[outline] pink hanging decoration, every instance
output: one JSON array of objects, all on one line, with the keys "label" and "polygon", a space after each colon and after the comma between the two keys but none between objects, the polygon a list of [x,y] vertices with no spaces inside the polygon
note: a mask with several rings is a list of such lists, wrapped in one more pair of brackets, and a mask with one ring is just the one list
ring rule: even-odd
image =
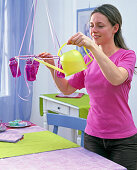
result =
[{"label": "pink hanging decoration", "polygon": [[13,77],[17,77],[21,76],[21,72],[19,67],[18,64],[18,63],[14,57],[12,57],[9,62],[10,69]]},{"label": "pink hanging decoration", "polygon": [[35,67],[35,72],[36,76],[39,68],[40,63],[38,61],[34,60],[33,59],[33,64]]},{"label": "pink hanging decoration", "polygon": [[[20,57],[21,50],[23,45],[27,30],[30,19],[30,17],[32,13],[34,5],[34,0],[33,1],[31,9],[27,23],[24,34],[21,45],[19,51],[18,58],[17,56],[18,64],[19,65]],[[34,77],[36,77],[34,73],[33,74],[33,69],[31,68],[29,68],[28,64],[25,69],[24,67],[25,70],[26,68],[26,72],[28,76],[27,78],[29,81],[33,81],[37,78]],[[35,13],[36,13],[37,0],[35,0],[35,7],[34,11],[33,22],[32,26],[30,39],[29,46],[29,52],[30,50],[31,43],[32,37],[32,35],[34,24]],[[30,90],[28,82],[26,81],[25,74],[24,75],[25,81],[28,88],[29,93],[27,97],[26,95],[27,98],[30,94]],[[27,101],[28,101],[27,99],[23,98],[18,94],[18,95],[22,100]],[[31,74],[28,74],[28,73],[30,69]],[[32,68],[33,66],[35,71],[35,67],[34,65],[33,64]],[[18,65],[18,67],[19,70],[19,66]],[[16,86],[16,81],[15,84]],[[17,79],[17,76],[16,77]]]},{"label": "pink hanging decoration", "polygon": [[35,81],[36,79],[36,68],[34,64],[33,63],[32,59],[28,59],[26,62],[26,66],[25,67],[27,79],[29,81]]},{"label": "pink hanging decoration", "polygon": [[[57,71],[57,77],[60,78],[65,78],[65,74],[61,72]],[[62,66],[60,62],[60,58],[58,61],[58,68],[62,69],[63,70]]]}]

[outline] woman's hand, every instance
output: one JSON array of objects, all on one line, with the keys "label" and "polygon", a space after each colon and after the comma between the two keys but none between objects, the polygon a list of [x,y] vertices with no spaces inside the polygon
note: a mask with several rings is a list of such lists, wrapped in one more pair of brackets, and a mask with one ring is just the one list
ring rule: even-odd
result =
[{"label": "woman's hand", "polygon": [[86,48],[90,50],[92,49],[93,41],[92,41],[90,37],[89,39],[89,37],[84,35],[83,33],[79,32],[77,33],[70,38],[67,43],[67,45],[76,45],[80,47],[84,46]]},{"label": "woman's hand", "polygon": [[[43,59],[43,61],[55,66],[54,60],[51,54],[46,52],[44,52],[38,55],[38,57],[42,59]],[[49,67],[47,68],[51,69],[53,68]]]},{"label": "woman's hand", "polygon": [[[76,90],[77,89],[73,88],[70,84],[69,86],[68,80],[67,80],[64,78],[58,78],[56,73],[55,75],[54,69],[50,67],[47,68],[49,68],[53,78],[58,88],[62,93],[67,95],[70,94],[74,93]],[[53,57],[50,53],[44,52],[38,55],[39,58],[44,60],[46,62],[52,65],[55,65]]]}]

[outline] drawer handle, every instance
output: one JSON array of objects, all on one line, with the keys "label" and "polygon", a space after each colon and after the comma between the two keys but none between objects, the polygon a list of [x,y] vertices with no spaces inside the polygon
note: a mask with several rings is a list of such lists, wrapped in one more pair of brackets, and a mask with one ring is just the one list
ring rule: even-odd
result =
[{"label": "drawer handle", "polygon": [[60,110],[60,107],[57,108]]}]

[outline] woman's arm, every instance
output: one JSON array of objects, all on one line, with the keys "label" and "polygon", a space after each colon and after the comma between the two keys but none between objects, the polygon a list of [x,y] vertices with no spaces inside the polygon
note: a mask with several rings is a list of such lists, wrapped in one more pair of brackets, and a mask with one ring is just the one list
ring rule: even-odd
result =
[{"label": "woman's arm", "polygon": [[103,74],[109,82],[113,85],[119,85],[123,83],[128,77],[128,72],[125,68],[121,67],[117,67],[101,50],[98,46],[94,48],[92,48],[92,54],[97,57],[95,57],[95,58],[99,66],[102,71]]},{"label": "woman's arm", "polygon": [[55,72],[58,72],[52,69],[50,69],[50,71],[54,80],[54,81],[58,88],[64,95],[68,95],[73,93],[78,89],[73,88],[69,83],[68,80],[67,80],[64,78],[59,78],[57,77],[57,73]]},{"label": "woman's arm", "polygon": [[[58,88],[64,95],[68,95],[71,94],[77,90],[78,89],[73,88],[65,78],[58,78],[56,72],[57,71],[49,67],[47,67],[50,71],[54,80],[54,81]],[[41,53],[38,57],[43,58],[44,61],[47,62],[52,65],[55,65],[53,58],[49,57],[52,55],[50,53],[44,52],[45,53]],[[50,58],[52,59],[49,59]]]},{"label": "woman's arm", "polygon": [[69,45],[70,44],[80,46],[78,47],[84,46],[91,51],[91,52],[95,58],[103,74],[109,82],[113,85],[119,85],[123,83],[128,77],[128,72],[125,68],[121,67],[117,67],[105,54],[100,48],[97,44],[96,44],[88,37],[81,33],[77,33],[69,39],[67,44]]}]

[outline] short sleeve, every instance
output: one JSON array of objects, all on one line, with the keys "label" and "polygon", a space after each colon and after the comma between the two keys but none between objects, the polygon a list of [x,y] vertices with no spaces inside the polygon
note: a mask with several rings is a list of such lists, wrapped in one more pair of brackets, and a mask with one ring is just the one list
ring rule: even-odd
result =
[{"label": "short sleeve", "polygon": [[84,81],[84,71],[82,71],[80,72],[75,74],[70,77],[69,80],[68,79],[70,85],[75,88],[81,90],[79,89],[85,88]]},{"label": "short sleeve", "polygon": [[118,65],[118,67],[122,67],[126,69],[128,71],[129,77],[128,75],[128,80],[130,80],[131,81],[133,76],[136,60],[136,55],[134,51],[130,50],[126,50],[126,54],[125,52],[119,59],[117,67]]}]

